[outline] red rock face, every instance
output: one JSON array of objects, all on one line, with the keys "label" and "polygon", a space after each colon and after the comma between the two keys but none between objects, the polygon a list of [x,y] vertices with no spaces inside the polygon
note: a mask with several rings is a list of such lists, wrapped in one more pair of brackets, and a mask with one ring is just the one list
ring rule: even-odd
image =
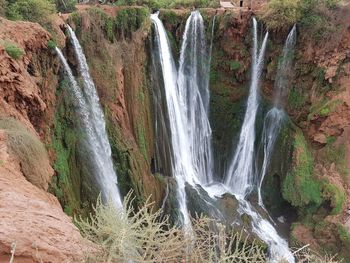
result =
[{"label": "red rock face", "polygon": [[[53,173],[48,157],[43,162],[37,164],[46,167],[47,173],[39,185],[34,185],[28,181],[23,172],[19,159],[10,149],[6,132],[0,128],[0,262],[10,262],[11,244],[16,244],[15,255],[15,262],[76,262],[83,258],[84,248],[84,240],[70,218],[64,213],[56,197],[46,192],[48,183]],[[55,90],[57,83],[57,77],[54,73],[55,65],[53,57],[47,49],[47,43],[50,38],[48,33],[37,24],[22,22],[11,22],[0,18],[0,118],[7,118],[12,117],[16,119],[27,128],[29,133],[37,137],[45,137],[46,130],[54,116]],[[4,48],[5,41],[9,41],[26,51],[22,58],[15,60],[8,55]],[[46,75],[41,74],[45,70]],[[46,60],[42,59],[46,55]]]},{"label": "red rock face", "polygon": [[70,260],[78,260],[82,258],[84,249],[83,240],[78,230],[74,225],[69,217],[65,215],[56,197],[42,190],[28,182],[20,171],[20,166],[14,157],[10,155],[7,145],[7,139],[3,130],[0,130],[0,158],[1,162],[0,169],[0,262],[9,262],[12,242],[16,244],[15,257],[15,262],[66,262]]}]

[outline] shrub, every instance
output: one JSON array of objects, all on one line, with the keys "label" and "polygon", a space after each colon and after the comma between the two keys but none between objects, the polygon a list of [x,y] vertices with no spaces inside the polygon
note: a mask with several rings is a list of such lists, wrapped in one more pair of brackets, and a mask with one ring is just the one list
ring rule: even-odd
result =
[{"label": "shrub", "polygon": [[270,0],[263,11],[262,15],[260,17],[265,23],[268,28],[273,30],[274,29],[290,27],[294,24],[300,19],[301,13],[300,4],[300,0]]},{"label": "shrub", "polygon": [[274,30],[282,28],[288,28],[299,21],[302,26],[308,29],[315,37],[320,38],[324,37],[326,33],[335,30],[335,28],[331,21],[329,10],[333,8],[338,4],[339,0],[270,0],[259,16],[266,24],[268,28]]},{"label": "shrub", "polygon": [[10,56],[14,59],[20,59],[24,54],[25,53],[23,49],[10,42],[5,42],[4,47],[5,45],[5,50],[9,56]]},{"label": "shrub", "polygon": [[120,0],[116,2],[116,5],[125,6],[130,6],[134,5],[145,6],[152,8],[180,8],[193,7],[197,8],[204,7],[219,7],[221,3],[217,0],[163,0]]},{"label": "shrub", "polygon": [[49,16],[55,12],[55,5],[47,0],[17,0],[8,5],[7,10],[7,17],[12,20],[26,20],[43,24],[43,23],[47,22]]},{"label": "shrub", "polygon": [[54,50],[56,46],[57,46],[55,41],[53,40],[49,40],[48,43],[48,48]]},{"label": "shrub", "polygon": [[48,181],[47,180],[50,175],[50,169],[51,169],[47,152],[44,146],[38,138],[30,132],[20,123],[16,120],[11,118],[7,118],[5,119],[0,119],[0,128],[5,130],[7,137],[9,148],[14,155],[20,163],[22,172],[28,181],[40,188],[46,190],[48,185]]},{"label": "shrub", "polygon": [[55,0],[55,4],[58,11],[64,13],[69,13],[75,11],[76,9],[75,5],[77,4],[77,0]]},{"label": "shrub", "polygon": [[141,263],[146,262],[255,262],[266,262],[265,254],[262,248],[254,242],[249,242],[247,237],[243,238],[242,232],[238,233],[224,226],[209,218],[201,217],[193,220],[193,227],[190,235],[185,234],[181,227],[170,225],[168,216],[161,217],[161,211],[152,212],[152,204],[147,200],[145,204],[136,211],[133,207],[133,200],[129,192],[124,201],[124,205],[123,209],[116,209],[112,203],[102,204],[100,197],[94,209],[94,215],[90,215],[88,220],[76,219],[77,224],[84,236],[101,246],[102,250],[100,255],[95,256],[94,263],[98,259],[102,262],[119,262],[132,261]]},{"label": "shrub", "polygon": [[320,183],[314,178],[313,171],[313,160],[312,155],[307,146],[307,143],[301,131],[297,131],[295,138],[294,147],[295,147],[294,166],[292,171],[288,173],[283,183],[283,187],[282,191],[283,197],[295,207],[318,206],[322,203],[322,199]]},{"label": "shrub", "polygon": [[6,15],[7,1],[5,0],[0,0],[0,16],[4,16],[3,17]]}]

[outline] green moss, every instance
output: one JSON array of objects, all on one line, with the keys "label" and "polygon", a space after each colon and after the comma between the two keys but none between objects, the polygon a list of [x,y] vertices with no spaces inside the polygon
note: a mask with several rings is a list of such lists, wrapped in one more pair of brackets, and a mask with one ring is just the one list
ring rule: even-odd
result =
[{"label": "green moss", "polygon": [[67,88],[68,83],[66,80],[62,80],[57,90],[57,97],[62,99],[58,101],[58,107],[55,116],[54,128],[52,131],[52,142],[50,146],[55,151],[55,160],[53,165],[56,175],[52,179],[49,190],[57,197],[63,207],[69,207],[69,209],[64,209],[71,215],[76,214],[85,215],[89,213],[89,208],[85,209],[81,207],[82,200],[88,200],[89,193],[86,197],[82,196],[81,179],[82,174],[80,168],[76,166],[78,161],[77,151],[78,137],[80,136],[74,124],[76,121],[75,114],[71,105],[70,99],[65,92]]},{"label": "green moss", "polygon": [[292,171],[288,173],[283,183],[283,188],[282,193],[284,198],[295,207],[318,207],[322,202],[322,198],[321,187],[319,181],[314,177],[313,172],[313,158],[311,153],[308,148],[307,143],[301,131],[299,131],[296,133],[294,145],[296,154],[294,162],[294,166]]},{"label": "green moss", "polygon": [[7,41],[6,40],[4,44],[5,50],[9,56],[10,56],[14,59],[19,59],[25,54],[24,50],[13,43]]},{"label": "green moss", "polygon": [[106,17],[105,24],[105,29],[107,37],[109,41],[113,42],[114,38],[114,23],[113,19],[108,17],[107,19]]},{"label": "green moss", "polygon": [[239,70],[241,67],[241,65],[239,61],[236,61],[234,60],[229,62],[230,70],[233,71]]},{"label": "green moss", "polygon": [[350,234],[346,228],[342,225],[338,224],[337,226],[338,234],[340,239],[346,247],[350,248]]},{"label": "green moss", "polygon": [[48,41],[48,48],[52,50],[54,50],[56,46],[57,46],[55,41],[51,39]]},{"label": "green moss", "polygon": [[315,104],[310,107],[310,112],[308,116],[308,120],[311,120],[314,116],[318,116],[325,117],[332,113],[341,102],[341,100],[328,101],[325,99],[322,100]]},{"label": "green moss", "polygon": [[344,191],[332,184],[328,183],[327,183],[322,186],[322,193],[323,199],[330,200],[330,204],[332,208],[331,214],[335,215],[340,213],[341,212],[345,202],[346,198]]},{"label": "green moss", "polygon": [[301,109],[305,104],[307,100],[306,95],[303,94],[301,90],[300,90],[295,87],[293,87],[290,91],[288,97],[288,103],[290,106],[291,107],[295,109]]}]

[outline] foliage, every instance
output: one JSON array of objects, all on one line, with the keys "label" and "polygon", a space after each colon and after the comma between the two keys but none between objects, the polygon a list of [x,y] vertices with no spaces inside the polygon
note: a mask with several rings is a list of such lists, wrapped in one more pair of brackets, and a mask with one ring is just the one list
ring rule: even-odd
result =
[{"label": "foliage", "polygon": [[261,13],[260,17],[266,24],[268,28],[274,30],[282,28],[288,28],[299,21],[302,26],[308,29],[316,38],[321,38],[330,31],[334,30],[334,25],[331,23],[329,13],[330,9],[335,8],[339,1],[340,0],[270,0]]},{"label": "foliage", "polygon": [[307,245],[299,249],[294,252],[294,255],[298,263],[336,263],[341,262],[336,259],[336,256],[328,255],[329,254],[321,255],[314,251],[309,248],[309,245]]},{"label": "foliage", "polygon": [[7,41],[5,41],[4,44],[5,50],[9,56],[10,56],[14,59],[20,59],[25,53],[23,49],[12,43]]},{"label": "foliage", "polygon": [[307,99],[300,89],[293,87],[290,91],[288,97],[288,103],[292,108],[296,109],[300,109],[304,106]]},{"label": "foliage", "polygon": [[56,46],[57,46],[55,41],[51,39],[51,40],[48,41],[48,48],[54,50]]},{"label": "foliage", "polygon": [[50,0],[17,0],[13,1],[9,1],[6,12],[8,18],[12,20],[27,20],[33,22],[37,22],[43,24],[48,21],[48,17],[56,11],[55,6]]},{"label": "foliage", "polygon": [[344,191],[333,184],[327,183],[322,187],[322,194],[324,199],[326,199],[330,200],[331,203],[330,204],[332,208],[331,214],[335,215],[340,213],[342,209],[346,199]]},{"label": "foliage", "polygon": [[347,168],[347,164],[345,158],[345,147],[344,145],[334,146],[332,142],[328,142],[325,148],[325,155],[324,160],[326,164],[331,165],[333,162],[336,166],[337,171],[342,175],[348,175],[349,173],[349,169]]},{"label": "foliage", "polygon": [[320,184],[313,176],[313,160],[312,155],[307,146],[307,143],[301,131],[299,131],[296,133],[294,145],[295,149],[294,166],[292,172],[288,173],[283,183],[283,188],[282,193],[284,198],[294,206],[296,207],[315,206],[319,206],[322,201],[321,189]]},{"label": "foliage", "polygon": [[76,9],[75,5],[77,4],[77,0],[55,0],[55,4],[57,9],[59,12],[68,13],[75,11]]},{"label": "foliage", "polygon": [[5,0],[0,0],[0,16],[4,17],[6,15],[7,1]]},{"label": "foliage", "polygon": [[90,215],[89,220],[76,219],[77,224],[83,235],[92,241],[100,245],[102,249],[101,254],[97,256],[101,262],[123,261],[146,262],[213,262],[266,262],[265,254],[261,247],[254,242],[249,242],[247,237],[244,239],[242,233],[237,233],[231,229],[229,229],[213,220],[203,217],[193,219],[193,226],[191,234],[185,234],[182,228],[170,225],[168,216],[161,217],[161,210],[152,213],[153,208],[148,199],[137,211],[134,209],[132,195],[131,191],[126,197],[124,201],[123,209],[118,209],[110,202],[104,205],[99,197],[94,210],[94,215]]},{"label": "foliage", "polygon": [[241,65],[239,61],[236,61],[234,60],[229,62],[230,70],[233,71],[239,70],[241,67]]},{"label": "foliage", "polygon": [[289,27],[296,23],[300,18],[301,14],[300,5],[301,0],[270,0],[263,11],[262,15],[260,17],[265,23],[269,29],[275,29],[280,28]]},{"label": "foliage", "polygon": [[130,7],[132,8],[126,8],[119,11],[115,19],[115,27],[119,33],[120,34],[124,36],[131,36],[131,32],[134,32],[138,30],[142,25],[149,17],[149,10],[146,8],[134,8]]},{"label": "foliage", "polygon": [[310,120],[316,115],[320,116],[321,117],[325,117],[332,113],[341,102],[340,100],[328,101],[324,99],[314,104],[310,107],[310,112],[308,116],[308,120]]},{"label": "foliage", "polygon": [[116,2],[116,5],[125,6],[130,6],[134,5],[145,6],[152,8],[188,8],[193,7],[197,8],[204,7],[219,7],[220,5],[219,1],[217,0],[120,0]]},{"label": "foliage", "polygon": [[350,233],[348,231],[343,225],[339,224],[337,226],[338,234],[340,239],[343,243],[345,246],[350,247]]}]

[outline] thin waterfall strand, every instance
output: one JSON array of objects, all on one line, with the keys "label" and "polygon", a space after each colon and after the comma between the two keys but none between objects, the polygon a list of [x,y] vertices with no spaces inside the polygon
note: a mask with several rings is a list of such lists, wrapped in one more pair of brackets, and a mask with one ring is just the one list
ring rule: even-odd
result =
[{"label": "thin waterfall strand", "polygon": [[225,185],[236,195],[244,197],[252,190],[253,186],[254,171],[253,170],[254,153],[255,131],[255,124],[258,105],[258,91],[260,83],[260,79],[263,66],[264,57],[268,36],[268,32],[266,33],[259,52],[258,51],[257,22],[255,18],[253,18],[253,46],[252,69],[252,79],[250,88],[250,92],[247,103],[247,107],[243,123],[241,130],[238,144],[232,161],[227,172],[225,180]]},{"label": "thin waterfall strand", "polygon": [[114,169],[111,153],[111,148],[105,126],[106,126],[104,116],[99,102],[99,98],[93,81],[90,75],[85,56],[78,40],[73,30],[68,25],[68,29],[79,66],[79,71],[82,77],[84,87],[83,92],[84,98],[88,106],[90,120],[92,129],[88,130],[88,135],[90,146],[94,155],[94,163],[95,168],[93,172],[96,180],[98,183],[100,188],[103,201],[106,202],[109,198],[118,208],[122,207],[121,199],[118,187],[117,175]]},{"label": "thin waterfall strand", "polygon": [[288,92],[291,77],[290,74],[292,71],[292,64],[294,56],[294,49],[296,42],[296,26],[294,25],[287,38],[283,50],[283,54],[282,59],[278,66],[275,84],[274,86],[275,92],[274,105],[272,109],[266,114],[264,121],[261,145],[263,145],[264,157],[262,166],[261,171],[258,182],[258,201],[260,206],[264,208],[263,202],[261,194],[261,190],[263,181],[270,163],[273,151],[276,141],[284,122],[286,115],[282,107],[283,102]]}]

